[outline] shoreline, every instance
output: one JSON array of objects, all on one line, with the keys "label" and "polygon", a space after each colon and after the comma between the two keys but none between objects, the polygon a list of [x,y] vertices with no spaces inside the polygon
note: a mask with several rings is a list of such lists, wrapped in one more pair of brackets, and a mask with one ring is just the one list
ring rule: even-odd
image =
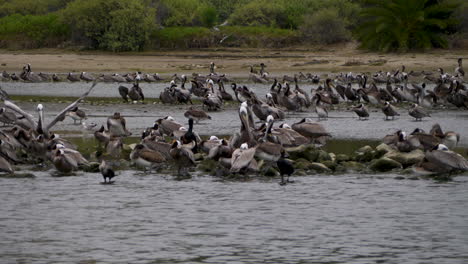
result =
[{"label": "shoreline", "polygon": [[302,47],[282,49],[225,48],[219,49],[181,50],[166,50],[135,53],[113,53],[97,51],[85,51],[75,52],[67,50],[51,49],[27,50],[16,51],[0,50],[0,71],[19,72],[25,64],[30,63],[35,72],[65,73],[85,71],[95,73],[104,73],[117,72],[121,73],[137,71],[166,74],[199,72],[204,73],[209,71],[208,67],[211,61],[216,63],[216,72],[225,73],[235,78],[248,77],[250,65],[257,65],[261,62],[265,63],[270,74],[280,73],[285,74],[304,72],[326,73],[347,72],[365,72],[388,71],[400,69],[402,65],[406,66],[407,72],[425,70],[435,71],[439,67],[450,73],[454,71],[458,57],[468,59],[468,50],[455,49],[449,50],[434,50],[424,53],[408,53],[404,54],[390,53],[378,53],[359,50],[354,43],[325,47]]}]

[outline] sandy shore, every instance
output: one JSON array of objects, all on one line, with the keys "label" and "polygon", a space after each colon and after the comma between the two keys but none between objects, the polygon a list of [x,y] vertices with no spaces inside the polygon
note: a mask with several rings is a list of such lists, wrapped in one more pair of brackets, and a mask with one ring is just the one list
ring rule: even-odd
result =
[{"label": "sandy shore", "polygon": [[98,52],[71,52],[50,49],[21,51],[12,51],[0,50],[0,71],[20,71],[24,64],[31,63],[35,72],[55,72],[59,73],[74,72],[129,72],[138,70],[146,72],[156,72],[164,74],[199,72],[204,73],[208,71],[208,66],[211,61],[216,63],[218,72],[227,73],[234,77],[241,77],[248,76],[249,66],[263,62],[268,66],[267,70],[271,73],[280,72],[285,74],[301,72],[363,72],[383,70],[393,70],[405,65],[408,71],[413,70],[435,70],[440,67],[444,68],[447,72],[453,72],[456,66],[456,59],[460,57],[468,59],[468,50],[436,50],[425,53],[391,54],[385,54],[366,52],[356,49],[355,44],[346,44],[348,45],[315,48],[267,49],[224,49],[153,51],[153,52],[117,54]]}]

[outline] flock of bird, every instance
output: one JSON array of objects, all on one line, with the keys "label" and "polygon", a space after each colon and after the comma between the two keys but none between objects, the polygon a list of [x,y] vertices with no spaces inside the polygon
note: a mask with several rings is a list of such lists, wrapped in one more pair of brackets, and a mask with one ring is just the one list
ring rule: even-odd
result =
[{"label": "flock of bird", "polygon": [[[175,164],[180,175],[188,174],[188,168],[196,165],[194,153],[204,153],[206,158],[218,161],[220,174],[257,172],[262,168],[275,166],[281,174],[281,184],[286,184],[294,170],[293,163],[287,159],[288,149],[307,144],[324,145],[331,136],[321,124],[306,118],[290,126],[284,122],[274,129],[274,123],[285,118],[287,111],[305,111],[313,105],[320,121],[328,118],[328,107],[343,102],[358,103],[353,108],[359,119],[369,119],[369,114],[366,105],[377,105],[381,107],[386,119],[401,115],[392,103],[405,102],[411,103],[408,114],[418,120],[430,116],[426,108],[440,104],[468,108],[468,92],[463,80],[464,72],[460,58],[454,74],[450,75],[439,69],[437,74],[426,72],[405,72],[405,67],[393,72],[355,75],[351,73],[328,77],[323,82],[318,75],[298,73],[293,76],[283,76],[282,81],[269,77],[265,64],[261,63],[259,73],[252,66],[249,75],[250,80],[260,83],[273,82],[264,100],[245,85],[240,85],[228,79],[225,74],[215,73],[215,63],[210,64],[209,75],[193,74],[190,88],[185,87],[188,80],[187,75],[173,75],[167,88],[160,93],[161,103],[178,104],[193,104],[192,96],[199,97],[208,111],[221,111],[225,101],[236,101],[240,103],[238,110],[241,125],[239,130],[228,139],[220,139],[214,135],[204,140],[194,131],[194,122],[212,119],[204,110],[190,107],[184,114],[188,121],[188,129],[169,115],[159,119],[142,132],[141,140],[132,150],[128,158],[137,166],[149,170]],[[14,173],[11,164],[38,163],[51,162],[59,172],[69,173],[89,163],[74,145],[51,131],[52,127],[67,116],[82,123],[87,115],[77,106],[84,100],[99,81],[112,82],[133,82],[133,87],[119,86],[118,90],[123,100],[137,102],[145,99],[140,83],[164,80],[158,75],[143,74],[139,72],[123,75],[102,75],[97,78],[83,72],[79,77],[69,72],[67,80],[93,82],[89,90],[73,103],[64,109],[48,124],[44,124],[42,104],[37,105],[38,121],[12,101],[4,91],[0,89],[0,95],[5,105],[0,110],[0,121],[10,126],[0,131],[0,171]],[[429,134],[419,129],[407,136],[406,132],[399,131],[384,138],[384,142],[402,152],[422,149],[426,151],[426,160],[418,167],[418,172],[436,173],[468,170],[468,162],[460,155],[452,151],[460,137],[454,132],[443,133],[440,126],[432,129]],[[107,119],[107,123],[94,132],[95,138],[104,146],[96,154],[105,183],[115,176],[111,161],[120,157],[123,146],[123,138],[130,136],[124,116],[117,112]],[[33,73],[28,63],[19,75],[3,73],[1,78],[13,80],[21,79],[31,82],[50,80],[47,75]],[[426,84],[411,83],[412,89],[408,85],[410,77],[424,75],[423,79],[435,83],[434,89],[426,91]],[[299,87],[301,82],[310,82],[317,85],[308,93]],[[224,82],[230,82],[234,97],[224,89]],[[255,116],[261,121],[261,125],[255,122]],[[58,76],[54,75],[50,79],[57,80]]]}]

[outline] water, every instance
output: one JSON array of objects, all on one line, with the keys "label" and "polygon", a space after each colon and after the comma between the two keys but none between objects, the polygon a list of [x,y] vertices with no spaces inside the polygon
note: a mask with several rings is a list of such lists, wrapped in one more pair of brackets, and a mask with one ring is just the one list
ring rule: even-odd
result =
[{"label": "water", "polygon": [[425,180],[411,181],[396,181],[391,174],[377,177],[355,175],[295,177],[296,183],[285,186],[278,185],[278,179],[253,179],[249,181],[225,181],[204,175],[183,181],[174,181],[171,176],[149,175],[133,171],[121,171],[114,185],[102,185],[100,174],[79,173],[76,177],[51,177],[48,172],[36,172],[37,177],[32,179],[0,179],[0,218],[1,234],[0,247],[1,263],[260,263],[466,263],[468,256],[468,211],[466,204],[468,197],[468,177],[456,177],[454,182],[440,183]]},{"label": "water", "polygon": [[[395,180],[395,174],[363,175],[312,175],[304,177],[294,177],[296,183],[285,186],[278,185],[279,179],[253,178],[242,181],[228,181],[200,174],[188,180],[178,181],[170,175],[148,175],[138,171],[120,171],[113,185],[102,185],[100,174],[79,172],[73,177],[53,177],[55,170],[47,171],[34,171],[35,178],[0,178],[0,263],[289,263],[457,263],[468,263],[468,191],[468,176],[457,176],[452,182],[440,183],[429,180]],[[419,126],[428,131],[435,122],[439,122],[444,130],[454,130],[461,134],[460,146],[467,146],[468,126],[466,111],[438,111],[423,122],[414,122],[405,113],[397,121],[383,121],[383,114],[375,109],[369,121],[357,121],[354,113],[347,111],[331,111],[329,120],[321,123],[334,135],[326,151],[350,154],[364,144],[376,145],[383,136],[402,128],[409,131]],[[126,115],[128,128],[137,135],[157,118],[171,115],[183,123],[186,106],[136,105],[92,105],[84,104],[82,108],[89,114],[88,123],[105,124],[107,117],[117,110]],[[37,94],[46,95],[79,96],[90,84],[19,84],[9,83],[2,86],[11,94]],[[203,135],[229,135],[238,130],[240,123],[235,107],[211,114],[212,120],[195,125],[195,130]],[[116,84],[99,84],[91,96],[117,96]],[[66,105],[46,102],[46,123]],[[54,128],[64,133],[80,131],[80,127],[75,125],[68,119]],[[292,123],[304,117],[316,117],[314,112],[288,114],[285,122]],[[164,84],[152,84],[144,90],[148,97],[156,97]],[[33,114],[36,104],[22,102],[21,107]],[[83,133],[85,143],[91,135],[90,131]],[[269,87],[259,86],[259,93],[265,92]]]}]

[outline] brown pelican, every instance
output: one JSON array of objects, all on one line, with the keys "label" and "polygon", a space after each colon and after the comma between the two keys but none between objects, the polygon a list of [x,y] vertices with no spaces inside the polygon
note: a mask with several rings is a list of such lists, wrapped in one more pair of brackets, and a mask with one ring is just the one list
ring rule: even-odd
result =
[{"label": "brown pelican", "polygon": [[123,146],[123,143],[121,138],[119,137],[110,137],[109,141],[106,144],[106,154],[110,156],[111,157],[118,158],[120,157]]},{"label": "brown pelican", "polygon": [[330,135],[325,129],[323,126],[317,123],[312,122],[311,120],[307,118],[303,118],[301,121],[296,123],[292,125],[292,129],[304,136],[312,140],[313,142],[324,145],[326,141],[330,136]]},{"label": "brown pelican", "polygon": [[71,117],[74,121],[74,124],[76,124],[76,121],[79,121],[81,125],[82,120],[88,119],[87,118],[87,116],[85,112],[77,107],[74,108],[67,112],[67,116]]},{"label": "brown pelican", "polygon": [[369,118],[369,113],[366,107],[361,103],[360,105],[353,107],[353,111],[358,115],[360,121],[361,120],[368,120]]},{"label": "brown pelican", "polygon": [[105,130],[104,125],[102,125],[100,129],[94,132],[94,136],[99,143],[103,143],[103,144],[107,145],[107,144],[110,140],[111,136],[109,132]]},{"label": "brown pelican", "polygon": [[448,131],[444,133],[443,132],[439,124],[435,123],[437,124],[434,124],[430,132],[430,134],[441,139],[441,142],[450,149],[454,149],[457,145],[460,139],[460,135],[457,133],[452,131]]},{"label": "brown pelican", "polygon": [[87,82],[94,81],[95,79],[94,77],[89,74],[85,73],[87,72],[82,72],[80,75],[80,79]]},{"label": "brown pelican", "polygon": [[49,82],[51,79],[51,77],[49,76],[50,75],[45,73],[39,72],[38,76],[40,77],[42,81],[47,82]]},{"label": "brown pelican", "polygon": [[392,104],[391,106],[390,102],[386,101],[384,107],[383,106],[382,111],[385,115],[385,120],[388,120],[388,117],[391,117],[392,119],[393,120],[395,116],[400,116],[400,115],[396,110],[396,109]]},{"label": "brown pelican", "polygon": [[457,74],[461,76],[464,76],[465,74],[465,72],[462,65],[462,58],[459,58],[457,62],[458,62],[458,67],[456,67],[455,72]]},{"label": "brown pelican", "polygon": [[468,161],[464,157],[459,154],[449,150],[444,144],[439,144],[432,150],[426,152],[425,156],[425,160],[418,166],[421,166],[415,169],[418,171],[423,171],[429,173],[450,173],[460,171],[468,171]]},{"label": "brown pelican", "polygon": [[118,82],[118,83],[122,82],[126,82],[126,79],[117,73],[114,73],[111,77],[114,82]]},{"label": "brown pelican", "polygon": [[76,160],[69,154],[65,153],[66,152],[62,149],[58,149],[55,153],[52,159],[54,165],[57,170],[63,173],[68,173],[78,168],[78,164]]},{"label": "brown pelican", "polygon": [[174,92],[174,88],[172,87],[167,87],[160,93],[159,98],[163,104],[173,104],[177,102],[177,99]]},{"label": "brown pelican", "polygon": [[257,163],[254,158],[256,151],[256,147],[249,148],[247,143],[242,143],[241,146],[232,153],[231,163],[231,167],[230,172],[233,173],[237,173],[246,171],[250,170],[257,171],[258,167]]},{"label": "brown pelican", "polygon": [[252,147],[256,145],[257,143],[252,133],[251,128],[252,128],[247,107],[246,106],[242,104],[239,109],[239,115],[241,122],[241,127],[240,132],[235,134],[231,137],[230,142],[231,147],[236,148],[240,147],[241,144],[246,143],[250,146]]},{"label": "brown pelican", "polygon": [[162,154],[157,151],[155,151],[145,147],[143,144],[137,144],[130,154],[130,158],[132,162],[136,164],[136,165],[145,169],[149,169],[158,168],[162,165],[166,163],[166,159]]},{"label": "brown pelican", "polygon": [[139,86],[139,83],[137,82],[136,81],[130,90],[126,87],[124,86],[119,86],[118,91],[119,89],[119,93],[125,102],[128,102],[128,98],[129,98],[134,102],[141,101],[139,100],[144,101],[144,95],[142,90]]},{"label": "brown pelican", "polygon": [[158,123],[161,135],[165,135],[170,136],[176,131],[179,130],[182,125],[174,121],[174,119],[170,116],[166,116],[166,117],[156,120],[156,123]]},{"label": "brown pelican", "polygon": [[206,153],[209,153],[211,149],[212,149],[222,144],[222,140],[215,136],[209,136],[211,137],[207,140],[205,140],[201,141],[200,146],[200,150]]},{"label": "brown pelican", "polygon": [[13,173],[14,171],[9,162],[2,157],[0,155],[0,172]]},{"label": "brown pelican", "polygon": [[416,119],[416,121],[422,121],[422,118],[426,117],[430,117],[430,114],[425,110],[417,104],[416,103],[412,105],[412,106],[409,110],[408,114]]},{"label": "brown pelican", "polygon": [[163,155],[166,159],[167,160],[171,160],[172,158],[170,154],[171,144],[165,142],[162,138],[158,139],[158,136],[155,135],[142,139],[141,144],[142,144],[149,149],[156,151],[157,151]]},{"label": "brown pelican", "polygon": [[172,157],[175,161],[177,165],[178,169],[178,175],[182,175],[181,172],[185,172],[186,175],[189,172],[187,171],[189,167],[195,166],[195,162],[194,158],[193,153],[192,151],[188,149],[183,147],[180,141],[174,141],[174,142],[171,147],[170,153]]},{"label": "brown pelican", "polygon": [[61,80],[61,79],[58,75],[54,73],[52,76],[52,80],[55,82],[60,82]]},{"label": "brown pelican", "polygon": [[441,139],[433,135],[425,133],[422,129],[418,128],[416,128],[411,134],[412,136],[417,138],[419,141],[424,150],[430,150],[437,146],[437,145],[441,143]]},{"label": "brown pelican", "polygon": [[1,107],[0,110],[0,122],[4,124],[4,125],[9,124],[15,123],[17,119],[16,115],[12,112],[8,111],[3,107]]},{"label": "brown pelican", "polygon": [[108,117],[107,122],[107,128],[111,136],[116,136],[121,137],[130,136],[132,133],[127,130],[126,125],[126,121],[124,117],[118,112],[114,112],[113,116]]},{"label": "brown pelican", "polygon": [[207,115],[205,111],[197,109],[193,108],[195,107],[190,107],[184,114],[185,117],[191,119],[195,120],[196,123],[203,120],[211,120],[211,116]]},{"label": "brown pelican", "polygon": [[70,71],[68,75],[67,74],[67,79],[71,82],[79,82],[80,80],[81,79],[72,73]]},{"label": "brown pelican", "polygon": [[102,160],[99,166],[99,169],[103,177],[104,181],[104,183],[112,183],[111,180],[114,176],[115,178],[115,173],[110,164],[108,163],[103,159]]},{"label": "brown pelican", "polygon": [[279,128],[272,129],[272,135],[275,136],[279,143],[284,147],[296,147],[305,144],[309,144],[310,142],[309,138],[307,138],[291,128],[288,124],[284,123],[279,126]]},{"label": "brown pelican", "polygon": [[259,140],[259,144],[257,146],[255,156],[259,158],[268,162],[272,161],[275,162],[281,157],[281,151],[283,151],[283,148],[281,144],[277,143],[276,144],[277,140],[268,141],[270,140],[268,140],[272,133],[272,128],[274,123],[274,119],[270,114],[267,119],[267,127],[264,135],[262,139]]}]

